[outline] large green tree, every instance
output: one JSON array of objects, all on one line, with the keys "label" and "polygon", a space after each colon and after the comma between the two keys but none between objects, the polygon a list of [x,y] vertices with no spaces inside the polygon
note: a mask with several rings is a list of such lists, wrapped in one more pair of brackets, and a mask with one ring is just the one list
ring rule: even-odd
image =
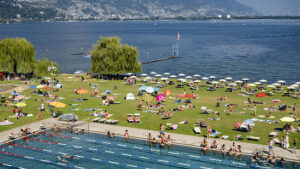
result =
[{"label": "large green tree", "polygon": [[98,42],[98,44],[93,46],[93,50],[90,52],[92,63],[92,67],[91,65],[90,71],[94,73],[111,74],[123,73],[132,72],[138,73],[141,72],[141,63],[137,60],[138,56],[138,51],[135,47],[127,45],[128,44],[122,45],[119,37],[113,37],[111,38],[101,38]]},{"label": "large green tree", "polygon": [[[34,64],[34,73],[37,77],[46,76],[50,76],[51,78],[52,74],[51,73],[55,74],[55,76],[58,76],[60,72],[60,69],[57,63],[56,62],[52,62],[48,59],[44,59],[42,60],[36,60]],[[55,70],[49,70],[48,68],[53,66],[57,69]]]},{"label": "large green tree", "polygon": [[15,73],[15,74],[20,73],[29,73],[33,72],[33,66],[35,59],[35,50],[33,44],[27,41],[26,39],[22,38],[6,38],[0,42],[0,72],[4,72]]}]

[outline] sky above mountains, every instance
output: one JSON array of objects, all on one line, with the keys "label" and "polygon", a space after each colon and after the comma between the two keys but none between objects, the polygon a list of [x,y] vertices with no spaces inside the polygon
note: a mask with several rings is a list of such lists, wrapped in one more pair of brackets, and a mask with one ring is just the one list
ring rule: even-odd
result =
[{"label": "sky above mountains", "polygon": [[255,9],[265,15],[295,15],[300,16],[300,0],[236,0],[241,3],[249,6]]}]

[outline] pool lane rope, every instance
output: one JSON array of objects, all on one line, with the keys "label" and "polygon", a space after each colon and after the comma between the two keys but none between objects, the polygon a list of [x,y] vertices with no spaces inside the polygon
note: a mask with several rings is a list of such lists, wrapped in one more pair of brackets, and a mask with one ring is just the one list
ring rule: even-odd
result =
[{"label": "pool lane rope", "polygon": [[80,149],[86,151],[95,153],[96,152],[118,156],[122,158],[129,158],[131,159],[145,162],[158,164],[166,166],[171,166],[177,168],[199,168],[199,166],[191,166],[190,164],[184,163],[179,163],[171,161],[155,159],[149,157],[141,156],[130,154],[117,152],[109,151],[98,149],[80,146],[74,145],[68,145],[64,143],[52,142],[44,140],[30,138],[28,137],[24,137],[24,139],[43,142],[47,143],[56,144],[62,146],[67,147],[71,149]]},{"label": "pool lane rope", "polygon": [[9,168],[20,169],[26,169],[26,168],[15,166],[13,165],[0,162],[0,166],[4,166]]},{"label": "pool lane rope", "polygon": [[97,158],[91,158],[79,155],[72,155],[67,153],[61,152],[54,152],[51,150],[43,149],[27,146],[11,143],[7,143],[8,145],[30,149],[37,151],[42,151],[49,154],[58,155],[58,156],[62,155],[66,156],[67,155],[79,158],[80,159],[85,159],[93,161],[99,162],[103,163],[102,162],[109,164],[120,165],[126,167],[138,168],[143,169],[148,169],[148,168],[136,166],[137,165],[128,164],[112,161],[105,160]]},{"label": "pool lane rope", "polygon": [[13,156],[19,158],[23,158],[27,160],[30,160],[39,162],[43,163],[50,164],[60,167],[73,168],[81,169],[85,169],[84,167],[74,166],[76,165],[62,163],[58,162],[52,162],[48,160],[41,159],[28,156],[22,155],[20,155],[12,153],[1,151],[0,152],[1,153],[7,155]]},{"label": "pool lane rope", "polygon": [[[244,168],[248,165],[247,164],[234,161],[227,160],[223,159],[218,159],[204,156],[200,156],[188,154],[183,153],[174,151],[166,151],[167,155],[178,158],[185,158],[189,160],[194,161],[209,163],[213,164],[224,165],[232,167],[233,166],[237,168]],[[128,149],[137,149],[138,151],[142,151],[148,153],[155,153],[160,155],[160,152],[162,151],[155,149],[151,148],[150,151],[152,152],[149,152],[149,149],[145,149],[142,147],[133,145],[117,144],[109,142],[103,141],[102,142],[94,140],[68,136],[55,134],[40,132],[38,133],[45,135],[49,135],[63,138],[67,138],[84,141],[87,142],[100,145],[106,145],[110,147],[116,148],[117,145],[119,148]]]}]

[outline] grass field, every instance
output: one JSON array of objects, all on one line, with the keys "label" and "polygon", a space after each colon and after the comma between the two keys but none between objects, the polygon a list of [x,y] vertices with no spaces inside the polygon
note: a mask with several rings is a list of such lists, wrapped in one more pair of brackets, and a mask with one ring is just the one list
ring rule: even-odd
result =
[{"label": "grass field", "polygon": [[[162,117],[154,113],[142,112],[137,110],[138,100],[131,101],[123,100],[127,93],[134,93],[136,98],[141,82],[136,85],[128,85],[123,81],[112,81],[102,82],[98,79],[88,79],[83,82],[78,78],[67,78],[71,75],[64,75],[60,77],[63,87],[56,95],[66,98],[60,101],[68,105],[64,108],[58,109],[65,113],[74,113],[79,116],[79,120],[93,120],[95,117],[89,115],[92,111],[84,111],[84,109],[99,108],[105,110],[114,115],[108,119],[120,120],[116,125],[155,130],[159,131],[159,125],[169,123],[174,124],[178,124],[178,129],[167,131],[176,133],[194,135],[193,129],[196,125],[196,121],[203,120],[207,123],[214,129],[222,133],[218,136],[229,135],[229,140],[234,140],[233,136],[240,133],[244,137],[247,135],[262,137],[260,141],[255,141],[244,140],[242,141],[261,144],[267,144],[269,138],[268,135],[276,128],[282,128],[285,123],[278,120],[282,117],[291,115],[292,110],[290,107],[285,111],[281,111],[273,112],[274,118],[270,120],[280,121],[278,124],[255,121],[255,125],[250,132],[246,133],[234,131],[234,123],[238,122],[242,123],[246,119],[250,119],[254,118],[267,120],[270,118],[259,118],[252,115],[253,111],[249,111],[242,109],[247,107],[247,97],[238,95],[240,91],[236,91],[231,93],[225,92],[225,88],[220,88],[215,91],[206,91],[206,87],[201,87],[194,92],[198,97],[197,99],[192,99],[193,104],[197,108],[190,108],[183,111],[176,112],[171,119],[166,120],[162,120]],[[33,114],[33,117],[23,117],[18,120],[15,118],[9,118],[7,119],[15,124],[4,126],[0,126],[0,131],[4,131],[36,121],[41,101],[35,101],[35,99],[41,99],[48,100],[48,98],[32,93],[33,89],[29,89],[21,93],[30,99],[24,100],[28,105],[23,110],[23,112]],[[266,107],[279,106],[272,102],[273,99],[280,99],[282,104],[293,105],[295,102],[299,107],[300,103],[299,99],[287,97],[283,97],[282,93],[278,93],[273,96],[267,96],[263,98],[264,105],[257,104],[257,115],[267,115],[268,111],[262,110]],[[101,97],[91,97],[92,89],[90,83],[99,84],[99,90],[103,91],[108,89],[113,91],[113,93],[118,93],[117,100],[122,104],[115,104],[108,106],[101,105],[102,101]],[[207,120],[211,117],[215,117],[212,113],[208,114],[201,114],[201,106],[205,106],[210,109],[219,111],[221,120],[217,121]],[[12,110],[14,106],[0,106],[0,120],[13,115]],[[140,113],[142,123],[138,124],[132,123],[128,123],[126,118],[128,113]],[[172,91],[172,98],[183,93],[184,89],[175,88],[176,85],[169,85],[160,89],[159,93],[163,93],[164,90],[168,89]],[[245,114],[237,113],[230,115],[226,115],[227,107],[224,106],[227,104],[238,104],[238,107],[234,107],[232,111],[242,111],[246,112]],[[167,97],[164,107],[165,110],[176,108],[180,105]],[[297,142],[297,148],[300,149],[300,133],[289,132],[290,144],[292,146],[292,140],[295,138]],[[75,94],[72,89],[78,89],[82,87],[90,92],[84,95]],[[220,107],[216,108],[217,97],[225,96],[229,99],[220,102]],[[80,109],[77,111],[71,111],[70,103],[82,104],[75,107]],[[50,112],[43,111],[43,118],[50,118]],[[80,99],[82,97],[89,100],[80,102],[72,101],[74,99]],[[20,81],[10,81],[9,84],[24,84]],[[261,99],[254,96],[250,97],[252,101],[260,101]],[[206,135],[206,129],[202,129],[201,137]],[[191,93],[192,91],[185,86],[186,94]],[[187,120],[189,124],[179,124],[179,122]],[[294,122],[291,124],[296,128],[300,123]],[[281,137],[285,132],[279,132]],[[114,86],[117,86],[117,90],[114,90]],[[7,84],[5,81],[0,84]],[[254,106],[250,105],[251,109]],[[298,114],[300,113],[298,107]],[[48,110],[50,109],[46,106]]]}]

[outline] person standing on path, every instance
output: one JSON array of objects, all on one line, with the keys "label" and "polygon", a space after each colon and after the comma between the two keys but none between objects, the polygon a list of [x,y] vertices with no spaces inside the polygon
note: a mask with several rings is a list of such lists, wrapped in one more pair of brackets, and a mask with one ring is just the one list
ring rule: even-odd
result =
[{"label": "person standing on path", "polygon": [[296,115],[296,103],[294,103],[293,108],[293,114]]},{"label": "person standing on path", "polygon": [[256,116],[256,104],[255,104],[253,110],[254,112],[254,116]]},{"label": "person standing on path", "polygon": [[269,147],[268,145],[269,151],[270,156],[272,153],[274,156],[274,149],[273,151],[274,147],[274,138],[272,137],[269,141]]},{"label": "person standing on path", "polygon": [[207,125],[207,138],[210,138],[210,135],[211,129],[209,125]]}]

